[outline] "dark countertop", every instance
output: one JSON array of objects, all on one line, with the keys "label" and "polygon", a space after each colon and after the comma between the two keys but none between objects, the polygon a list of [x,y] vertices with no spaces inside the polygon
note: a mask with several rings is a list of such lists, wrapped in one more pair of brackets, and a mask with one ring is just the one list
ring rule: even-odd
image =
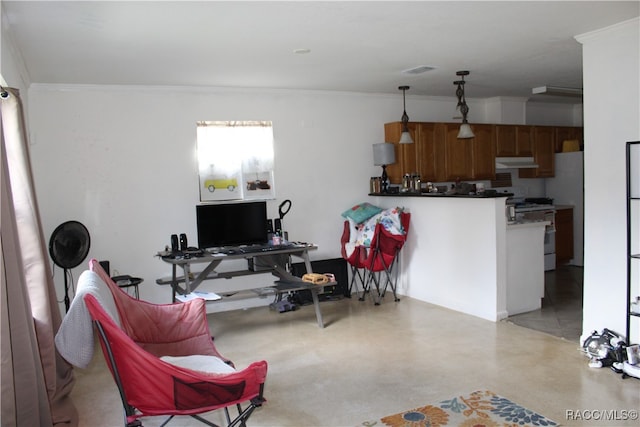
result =
[{"label": "dark countertop", "polygon": [[370,193],[367,195],[378,197],[426,197],[449,198],[473,198],[484,199],[491,198],[512,197],[514,193],[500,193],[478,194],[458,194],[436,193],[417,193],[406,192],[402,193]]}]

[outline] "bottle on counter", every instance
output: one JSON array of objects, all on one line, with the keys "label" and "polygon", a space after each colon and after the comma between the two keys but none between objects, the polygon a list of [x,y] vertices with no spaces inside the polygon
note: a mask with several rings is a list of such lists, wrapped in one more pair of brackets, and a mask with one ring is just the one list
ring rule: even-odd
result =
[{"label": "bottle on counter", "polygon": [[411,187],[411,176],[407,173],[403,175],[402,183],[402,187],[401,192],[406,192],[410,191]]},{"label": "bottle on counter", "polygon": [[378,194],[381,193],[381,178],[379,177],[371,177],[370,182],[370,193],[374,194]]},{"label": "bottle on counter", "polygon": [[415,173],[411,175],[411,191],[416,193],[420,193],[421,191],[421,178],[419,174]]}]

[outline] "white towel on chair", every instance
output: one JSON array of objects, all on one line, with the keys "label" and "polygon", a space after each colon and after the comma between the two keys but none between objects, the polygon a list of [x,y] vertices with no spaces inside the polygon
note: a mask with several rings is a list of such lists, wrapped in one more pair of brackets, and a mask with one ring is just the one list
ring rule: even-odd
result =
[{"label": "white towel on chair", "polygon": [[113,297],[109,288],[99,277],[95,272],[87,270],[79,276],[76,294],[67,312],[55,337],[55,343],[59,353],[72,365],[82,368],[86,368],[92,359],[94,351],[94,333],[92,320],[84,301],[84,296],[90,294],[94,296],[103,308],[114,320],[117,324],[121,324]]}]

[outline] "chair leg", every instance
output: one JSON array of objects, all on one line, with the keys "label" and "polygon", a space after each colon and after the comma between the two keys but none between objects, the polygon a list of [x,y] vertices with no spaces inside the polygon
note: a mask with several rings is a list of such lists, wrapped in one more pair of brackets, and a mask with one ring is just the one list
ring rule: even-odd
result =
[{"label": "chair leg", "polygon": [[348,293],[349,297],[350,298],[353,292],[353,288],[355,284],[355,286],[356,296],[358,292],[357,279],[357,269],[355,266],[351,266],[351,279],[349,285]]},{"label": "chair leg", "polygon": [[386,278],[384,287],[382,293],[383,298],[389,285],[390,286],[394,297],[394,301],[400,301],[396,293],[398,274],[398,270],[396,266],[397,262],[397,255],[392,261],[389,266],[383,264],[384,268],[385,278]]},{"label": "chair leg", "polygon": [[358,282],[362,283],[363,289],[362,297],[357,298],[361,301],[364,300],[364,295],[367,290],[365,286],[365,276],[366,272],[362,269],[352,266],[351,269],[352,274],[348,292],[350,298],[352,294],[355,286],[355,294],[358,295],[359,289]]},{"label": "chair leg", "polygon": [[[370,273],[370,282],[373,281],[378,295],[374,301],[375,305],[380,305],[381,300],[385,295],[388,287],[391,287],[395,302],[399,302],[399,299],[396,292],[398,275],[398,270],[396,266],[397,262],[397,254],[388,266],[384,261],[384,259],[380,253],[379,258],[380,262],[383,268],[375,274],[372,270]],[[381,286],[381,282],[384,278],[384,286]]]}]

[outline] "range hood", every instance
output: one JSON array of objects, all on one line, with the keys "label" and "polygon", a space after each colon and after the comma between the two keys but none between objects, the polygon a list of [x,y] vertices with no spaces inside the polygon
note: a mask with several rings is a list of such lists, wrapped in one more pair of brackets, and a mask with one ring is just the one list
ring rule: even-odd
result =
[{"label": "range hood", "polygon": [[496,157],[496,169],[515,169],[532,168],[536,168],[539,166],[535,162],[533,157]]}]

